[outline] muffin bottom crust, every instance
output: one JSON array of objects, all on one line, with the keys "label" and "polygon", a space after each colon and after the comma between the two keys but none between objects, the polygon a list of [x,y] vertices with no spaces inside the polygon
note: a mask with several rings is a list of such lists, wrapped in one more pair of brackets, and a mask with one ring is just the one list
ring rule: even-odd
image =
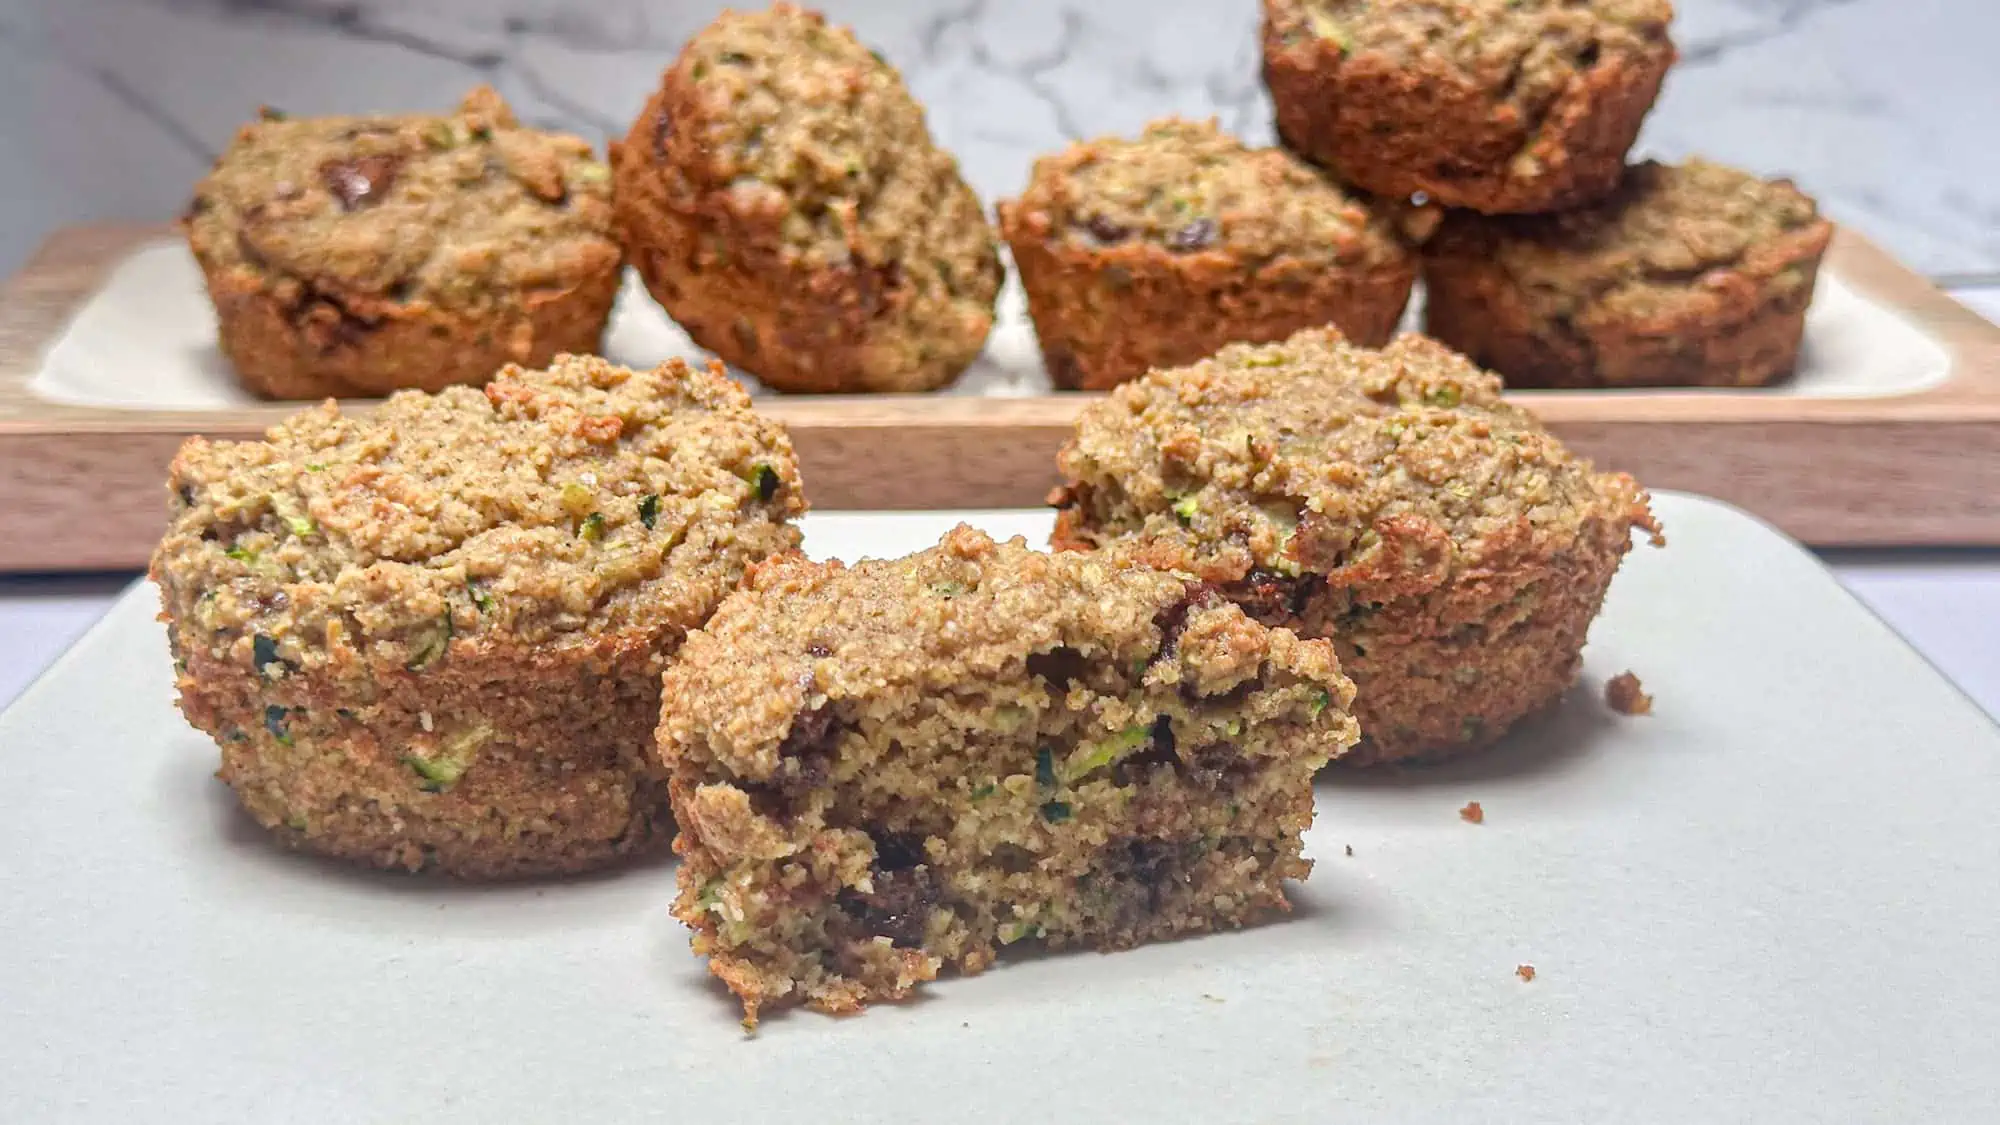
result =
[{"label": "muffin bottom crust", "polygon": [[1418,270],[1414,261],[1375,268],[1339,271],[1286,262],[1246,276],[1224,252],[1170,257],[1146,246],[1086,252],[1039,239],[1009,222],[1003,209],[1003,222],[1029,301],[1029,307],[1052,383],[1061,390],[1106,390],[1151,370],[1194,362],[1233,342],[1263,343],[1281,340],[1304,328],[1332,325],[1356,343],[1378,347],[1391,338],[1406,306]]},{"label": "muffin bottom crust", "polygon": [[234,270],[209,275],[206,284],[217,313],[220,345],[246,387],[264,397],[278,399],[378,396],[405,388],[435,391],[454,384],[483,385],[508,363],[542,368],[560,353],[591,354],[598,352],[623,271],[614,268],[571,289],[526,294],[518,310],[457,314],[384,300],[336,300],[313,294],[294,280],[274,289]]}]

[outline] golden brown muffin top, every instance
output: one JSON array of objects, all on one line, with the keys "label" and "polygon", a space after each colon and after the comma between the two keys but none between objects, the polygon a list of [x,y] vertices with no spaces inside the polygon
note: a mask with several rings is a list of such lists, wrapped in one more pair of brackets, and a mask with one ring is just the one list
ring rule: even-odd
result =
[{"label": "golden brown muffin top", "polygon": [[765,11],[725,13],[690,40],[668,77],[687,97],[657,124],[662,133],[697,135],[696,161],[681,168],[696,183],[727,191],[731,209],[778,223],[790,264],[805,269],[893,269],[893,282],[971,306],[987,318],[1001,277],[992,229],[953,158],[934,144],[921,109],[895,68],[843,27],[829,25],[820,13],[780,3]]},{"label": "golden brown muffin top", "polygon": [[[879,712],[897,695],[911,697],[976,689],[983,680],[1036,675],[1030,661],[1067,647],[1066,661],[1138,669],[1148,683],[1178,683],[1192,695],[1222,695],[1266,673],[1283,673],[1322,699],[1329,731],[1343,747],[1355,741],[1349,720],[1340,712],[1353,695],[1330,645],[1259,625],[1198,582],[1099,553],[1038,553],[1018,538],[999,544],[983,533],[961,524],[933,548],[897,560],[814,564],[797,555],[762,564],[682,649],[666,683],[660,744],[670,763],[694,746],[746,776],[767,776],[777,768],[781,741],[802,716],[834,700],[866,701]],[[1115,728],[1117,716],[1099,716]]]},{"label": "golden brown muffin top", "polygon": [[563,356],[544,372],[508,366],[483,390],[454,386],[435,395],[400,391],[366,414],[345,413],[332,401],[292,416],[256,442],[187,441],[171,467],[172,523],[154,558],[154,572],[184,628],[192,621],[222,644],[253,634],[270,639],[272,657],[296,665],[344,642],[362,649],[389,645],[411,667],[436,659],[453,638],[483,637],[522,644],[593,640],[628,629],[680,631],[699,625],[750,562],[797,547],[799,532],[785,521],[806,511],[795,456],[782,427],[753,413],[746,394],[714,368],[699,371],[678,360],[638,373],[593,357]]},{"label": "golden brown muffin top", "polygon": [[1418,60],[1452,69],[1477,86],[1492,89],[1500,99],[1537,114],[1580,74],[1615,54],[1653,54],[1665,46],[1674,8],[1665,0],[1266,0],[1265,12],[1282,45],[1329,42],[1348,58],[1374,53],[1394,65],[1407,66]]},{"label": "golden brown muffin top", "polygon": [[1332,330],[1312,328],[1276,345],[1233,345],[1189,367],[1155,371],[1086,408],[1057,461],[1072,484],[1068,499],[1092,504],[1092,533],[1155,544],[1154,555],[1186,561],[1206,576],[1234,579],[1256,568],[1286,574],[1341,572],[1379,577],[1409,569],[1452,572],[1473,568],[1501,542],[1513,549],[1524,529],[1536,537],[1574,537],[1588,520],[1652,527],[1644,493],[1628,476],[1594,472],[1589,462],[1571,455],[1531,414],[1501,400],[1501,380],[1429,338],[1405,334],[1380,351],[1351,345]]},{"label": "golden brown muffin top", "polygon": [[616,266],[621,254],[612,238],[609,171],[581,138],[522,127],[496,92],[480,86],[454,114],[300,118],[266,110],[263,120],[245,126],[197,189],[185,219],[192,246],[207,268],[250,270],[272,281],[292,279],[321,290],[464,310],[514,302],[528,289],[563,289]]},{"label": "golden brown muffin top", "polygon": [[1678,166],[1648,161],[1630,168],[1617,191],[1600,205],[1552,215],[1489,217],[1454,212],[1441,227],[1436,245],[1439,255],[1471,255],[1498,262],[1514,280],[1554,298],[1645,318],[1680,300],[1711,271],[1741,269],[1762,277],[1772,275],[1823,252],[1830,231],[1813,200],[1786,180],[1767,181],[1719,164],[1696,158]]},{"label": "golden brown muffin top", "polygon": [[1282,148],[1250,149],[1215,125],[1169,117],[1149,123],[1137,139],[1107,137],[1080,143],[1037,161],[1029,185],[1012,207],[1045,215],[1049,231],[1085,249],[1141,240],[1177,254],[1219,250],[1256,260],[1287,256],[1343,263],[1383,263],[1404,259],[1406,252],[1387,222],[1331,181]]}]

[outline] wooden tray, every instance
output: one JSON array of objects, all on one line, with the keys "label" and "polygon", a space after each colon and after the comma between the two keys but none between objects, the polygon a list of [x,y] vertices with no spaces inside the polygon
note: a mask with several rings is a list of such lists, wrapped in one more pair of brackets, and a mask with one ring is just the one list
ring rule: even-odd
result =
[{"label": "wooden tray", "polygon": [[[1926,329],[1952,356],[1952,373],[1940,386],[1886,398],[1826,398],[1728,393],[1544,392],[1531,405],[1570,444],[1603,465],[1630,471],[1649,486],[1704,493],[1740,505],[1814,545],[2000,545],[2000,331],[1859,236],[1843,230],[1834,242],[1828,265],[1850,285]],[[164,234],[158,226],[115,226],[60,231],[0,291],[0,572],[141,567],[164,524],[164,469],[186,435],[250,438],[295,407],[278,405],[216,411],[140,411],[53,404],[28,390],[44,349],[127,252]],[[1052,460],[1086,394],[1021,399],[867,396],[766,400],[760,407],[790,427],[816,507],[824,509],[1005,508],[1039,504],[1056,478]]]}]

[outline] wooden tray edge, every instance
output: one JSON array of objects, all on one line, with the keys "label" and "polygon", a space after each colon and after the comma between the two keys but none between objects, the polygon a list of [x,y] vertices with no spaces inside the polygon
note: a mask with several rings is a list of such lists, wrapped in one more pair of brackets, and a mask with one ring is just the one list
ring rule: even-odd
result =
[{"label": "wooden tray edge", "polygon": [[[1632,472],[1648,485],[1716,496],[1758,514],[1813,545],[2000,545],[2000,330],[1858,235],[1843,230],[1834,245],[1830,263],[1847,284],[1909,316],[1951,352],[1954,372],[1944,385],[1909,395],[1864,399],[1782,399],[1740,395],[1570,394],[1537,396],[1531,405],[1566,440],[1601,464]],[[224,438],[252,437],[294,407],[160,414],[47,404],[26,390],[44,349],[110,269],[136,245],[167,233],[155,224],[61,230],[45,243],[22,272],[0,286],[0,530],[0,571],[105,569],[143,566],[164,521],[164,469],[183,438],[197,432]],[[1088,396],[1062,395],[1024,400],[893,396],[771,400],[759,405],[790,428],[818,507],[828,509],[1004,508],[1038,505],[1056,480],[1052,457]]]}]

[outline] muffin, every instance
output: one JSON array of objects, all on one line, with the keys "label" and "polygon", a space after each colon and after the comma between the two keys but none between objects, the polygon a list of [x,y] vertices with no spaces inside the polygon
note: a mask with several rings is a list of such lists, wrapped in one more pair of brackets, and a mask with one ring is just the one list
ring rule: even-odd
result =
[{"label": "muffin", "polygon": [[542,366],[560,352],[596,352],[621,279],[621,254],[612,236],[609,172],[580,138],[521,127],[499,95],[482,86],[454,114],[293,119],[272,111],[242,130],[197,189],[182,222],[217,314],[221,350],[249,390],[274,399],[380,395],[404,388],[435,390],[453,384],[482,384],[508,362]]},{"label": "muffin", "polygon": [[1427,331],[1519,387],[1694,386],[1748,387],[1767,384],[1793,371],[1820,263],[1833,231],[1812,200],[1784,180],[1766,181],[1717,164],[1696,160],[1675,167],[1650,162],[1633,167],[1613,197],[1589,209],[1549,216],[1483,217],[1459,212],[1448,217],[1426,248]]},{"label": "muffin", "polygon": [[1312,774],[1355,741],[1352,694],[1329,645],[1256,624],[1201,582],[1093,556],[1042,554],[959,526],[937,547],[900,560],[818,565],[797,557],[766,562],[686,645],[666,676],[659,740],[680,828],[677,916],[695,930],[694,948],[743,1003],[748,1026],[764,1007],[799,1002],[833,1013],[903,996],[944,969],[980,973],[1004,951],[1090,947],[1104,950],[1244,924],[1288,907],[1282,883],[1308,874],[1300,836],[1313,820]]},{"label": "muffin", "polygon": [[1414,258],[1384,218],[1281,149],[1251,149],[1207,123],[1169,119],[1151,123],[1136,140],[1100,138],[1038,161],[1024,195],[999,207],[1001,229],[1014,254],[1052,381],[1061,388],[1106,389],[1158,367],[1190,363],[1229,343],[1278,341],[1303,328],[1332,323],[1357,342],[1380,346],[1390,338],[1405,307],[1417,272]]},{"label": "muffin", "polygon": [[1284,143],[1347,182],[1382,196],[1424,194],[1438,203],[1490,213],[1548,212],[1588,204],[1616,186],[1628,151],[1677,53],[1667,35],[1673,6],[1661,0],[1264,0],[1264,74]]},{"label": "muffin", "polygon": [[662,667],[756,561],[798,546],[790,518],[805,511],[794,455],[782,428],[751,413],[746,395],[720,374],[672,362],[650,372],[630,372],[599,359],[561,356],[547,372],[506,367],[487,388],[398,393],[366,415],[345,415],[331,402],[293,416],[257,442],[187,441],[171,466],[172,522],[150,566],[163,598],[183,714],[221,746],[221,775],[253,816],[287,846],[369,864],[480,878],[575,873],[663,842],[669,826],[664,779],[651,757]]},{"label": "muffin", "polygon": [[920,108],[893,67],[819,14],[782,3],[764,12],[727,12],[689,41],[623,142],[611,149],[619,235],[653,296],[696,342],[775,389],[799,392],[924,391],[949,383],[978,355],[991,328],[1002,274],[991,226],[952,157],[935,146]]},{"label": "muffin", "polygon": [[1502,401],[1500,380],[1431,340],[1407,334],[1380,351],[1349,345],[1327,330],[1309,330],[1275,346],[1235,345],[1191,367],[1154,372],[1085,409],[1058,463],[1068,482],[1050,498],[1060,510],[1054,539],[1061,549],[1130,549],[1146,562],[1209,580],[1257,621],[1333,641],[1344,671],[1355,680],[1363,743],[1342,762],[1360,764],[1454,755],[1490,743],[1520,718],[1556,700],[1575,679],[1587,630],[1636,527],[1659,534],[1644,491],[1627,475],[1600,473],[1564,449],[1530,414]]}]

